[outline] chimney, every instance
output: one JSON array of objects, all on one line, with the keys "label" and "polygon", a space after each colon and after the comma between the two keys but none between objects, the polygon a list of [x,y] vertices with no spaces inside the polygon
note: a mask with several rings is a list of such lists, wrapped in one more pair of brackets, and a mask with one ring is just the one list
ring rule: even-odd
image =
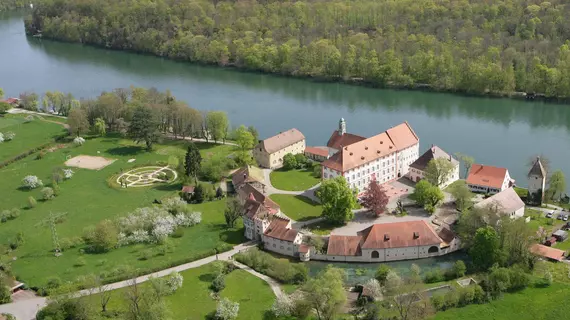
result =
[{"label": "chimney", "polygon": [[390,240],[390,235],[388,234],[384,234],[384,241],[386,241]]},{"label": "chimney", "polygon": [[418,232],[414,232],[413,234],[413,238],[416,239],[420,238],[419,237],[419,233]]}]

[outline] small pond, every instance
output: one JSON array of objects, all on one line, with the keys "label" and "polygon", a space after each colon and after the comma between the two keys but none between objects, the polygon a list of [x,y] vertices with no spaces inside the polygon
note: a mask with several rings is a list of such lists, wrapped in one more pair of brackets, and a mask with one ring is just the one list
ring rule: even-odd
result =
[{"label": "small pond", "polygon": [[310,261],[305,263],[309,269],[310,276],[314,276],[329,265],[346,270],[348,278],[347,284],[352,285],[364,282],[373,277],[378,267],[382,264],[386,264],[401,275],[406,276],[410,271],[410,267],[413,263],[417,265],[422,269],[422,274],[435,268],[447,269],[451,267],[455,261],[462,260],[468,262],[469,258],[465,252],[459,251],[443,256],[430,258],[411,260],[398,261],[381,263],[348,263],[340,262],[318,261]]}]

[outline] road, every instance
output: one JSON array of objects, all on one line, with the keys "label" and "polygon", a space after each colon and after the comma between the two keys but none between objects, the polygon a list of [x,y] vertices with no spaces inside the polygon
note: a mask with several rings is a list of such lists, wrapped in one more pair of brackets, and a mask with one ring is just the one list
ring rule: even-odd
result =
[{"label": "road", "polygon": [[[167,275],[175,271],[179,272],[190,269],[199,267],[217,260],[228,260],[234,255],[239,252],[256,246],[256,242],[250,242],[238,245],[229,251],[184,264],[139,277],[135,279],[137,283],[141,283],[147,281],[151,278],[162,277]],[[34,320],[36,313],[48,303],[48,299],[44,297],[39,297],[28,300],[24,300],[12,303],[0,305],[0,314],[7,313],[14,315],[17,320]],[[253,270],[248,270],[248,266],[238,265],[242,269],[264,280],[269,284],[276,295],[281,294],[281,288],[274,288],[279,285],[273,279],[258,273]],[[123,288],[128,286],[132,283],[131,279],[110,284],[106,286],[106,291]],[[93,290],[82,290],[75,293],[75,295],[80,296],[89,295]]]}]

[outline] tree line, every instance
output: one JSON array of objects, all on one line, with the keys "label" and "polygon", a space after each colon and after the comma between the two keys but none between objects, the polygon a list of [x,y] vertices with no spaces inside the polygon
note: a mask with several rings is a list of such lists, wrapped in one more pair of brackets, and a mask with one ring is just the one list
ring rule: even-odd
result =
[{"label": "tree line", "polygon": [[10,10],[18,8],[22,8],[26,6],[26,1],[20,0],[4,0],[0,1],[0,11],[3,11]]},{"label": "tree line", "polygon": [[361,0],[348,3],[343,1],[253,1],[161,0],[149,2],[134,0],[122,1],[100,0],[45,0],[35,7],[30,17],[25,20],[28,34],[40,33],[47,38],[152,54],[179,60],[231,66],[252,70],[297,76],[366,82],[374,86],[427,87],[436,90],[484,94],[506,94],[518,91],[544,94],[549,97],[570,97],[570,47],[566,40],[570,37],[569,7],[561,0],[533,4],[525,1],[501,0],[491,4],[483,0],[442,1],[426,0],[381,1]]}]

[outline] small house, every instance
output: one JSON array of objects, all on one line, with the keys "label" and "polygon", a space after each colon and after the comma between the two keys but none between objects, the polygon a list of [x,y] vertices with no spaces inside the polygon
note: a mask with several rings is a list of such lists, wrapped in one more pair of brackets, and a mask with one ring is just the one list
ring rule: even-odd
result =
[{"label": "small house", "polygon": [[549,247],[555,245],[557,240],[556,239],[555,237],[551,237],[547,239],[544,244]]},{"label": "small house", "polygon": [[192,197],[194,193],[195,187],[193,186],[189,186],[185,185],[187,186],[183,186],[181,191],[182,195],[185,199],[188,199]]},{"label": "small house", "polygon": [[530,251],[534,254],[552,261],[558,262],[563,260],[565,255],[565,251],[558,249],[553,248],[539,244],[535,244],[531,246]]},{"label": "small house", "polygon": [[505,215],[512,219],[516,219],[524,216],[525,206],[524,202],[522,200],[518,195],[515,190],[511,187],[504,190],[474,205],[477,208],[488,208],[495,211],[500,214]]},{"label": "small house", "polygon": [[316,147],[309,146],[305,147],[304,155],[309,159],[320,162],[327,160],[329,158],[329,154],[330,152],[328,147],[318,146]]},{"label": "small house", "polygon": [[495,194],[513,186],[515,181],[511,178],[507,169],[492,166],[477,164],[473,164],[470,169],[466,182],[472,192]]},{"label": "small house", "polygon": [[568,237],[568,232],[562,230],[558,230],[552,234],[553,238],[554,236],[558,242],[562,242],[566,240]]}]

